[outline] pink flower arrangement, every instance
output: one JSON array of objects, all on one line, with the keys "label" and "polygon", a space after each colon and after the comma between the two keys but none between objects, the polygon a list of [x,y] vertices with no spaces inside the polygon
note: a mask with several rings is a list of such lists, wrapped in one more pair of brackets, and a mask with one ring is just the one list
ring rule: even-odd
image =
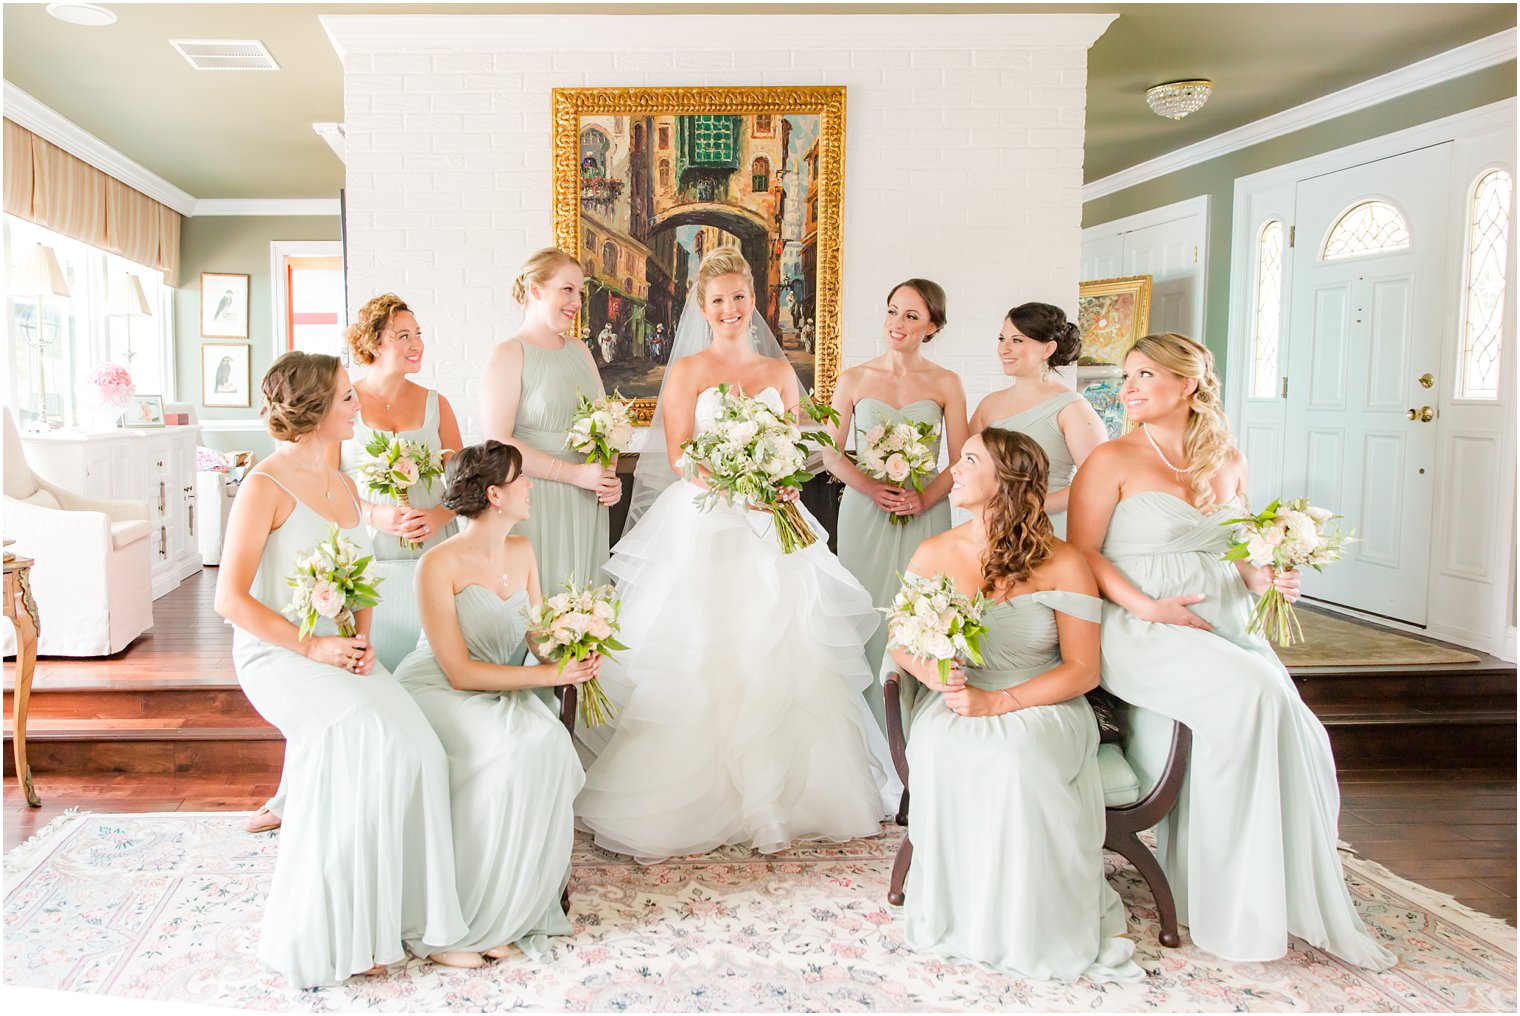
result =
[{"label": "pink flower arrangement", "polygon": [[95,396],[101,407],[123,410],[130,405],[136,387],[128,372],[119,365],[112,363],[105,363],[96,367],[90,374],[86,381],[86,388]]}]

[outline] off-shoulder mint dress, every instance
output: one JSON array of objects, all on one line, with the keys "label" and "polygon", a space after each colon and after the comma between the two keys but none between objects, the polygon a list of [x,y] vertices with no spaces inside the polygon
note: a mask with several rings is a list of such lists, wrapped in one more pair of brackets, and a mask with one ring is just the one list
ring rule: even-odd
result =
[{"label": "off-shoulder mint dress", "polygon": [[[904,519],[904,525],[893,524],[891,515],[881,510],[868,496],[852,488],[845,489],[838,519],[839,560],[870,594],[875,608],[888,608],[901,587],[901,577],[921,541],[950,529],[951,521],[950,504],[945,498],[918,516]],[[864,434],[879,423],[889,427],[904,421],[943,424],[943,409],[932,399],[920,399],[897,410],[879,399],[867,398],[856,402],[853,413],[856,448],[861,448]],[[873,674],[881,669],[887,637],[886,627],[883,623],[867,643],[867,656]],[[882,731],[886,730],[881,684],[874,682],[866,690],[865,697]],[[935,450],[937,455],[941,443],[936,439]]]},{"label": "off-shoulder mint dress", "polygon": [[[515,531],[530,538],[537,561],[541,591],[546,598],[556,594],[568,579],[580,584],[606,581],[603,569],[609,556],[609,512],[598,503],[595,493],[568,483],[535,479],[531,515]],[[585,456],[568,449],[564,443],[581,394],[593,399],[600,394],[600,383],[594,367],[578,343],[567,340],[560,349],[553,350],[520,341],[523,354],[521,389],[514,430],[514,439],[568,463],[584,464]]]},{"label": "off-shoulder mint dress", "polygon": [[[1151,491],[1122,499],[1114,509],[1102,552],[1139,590],[1156,599],[1202,593],[1205,599],[1189,607],[1212,626],[1213,631],[1143,621],[1116,604],[1105,602],[1101,645],[1103,686],[1128,703],[1187,724],[1193,733],[1191,765],[1176,808],[1158,828],[1158,857],[1175,892],[1179,920],[1200,948],[1234,961],[1270,961],[1285,955],[1290,933],[1357,965],[1382,970],[1397,960],[1367,933],[1349,897],[1336,847],[1340,795],[1327,731],[1301,699],[1288,673],[1261,635],[1247,633],[1253,601],[1235,565],[1221,560],[1233,537],[1233,528],[1221,524],[1230,508],[1209,516],[1170,493]],[[1135,724],[1129,751],[1142,771],[1154,774],[1167,750],[1171,725]]]},{"label": "off-shoulder mint dress", "polygon": [[[1073,403],[1084,401],[1077,392],[1066,392],[1055,396],[1031,408],[994,422],[990,425],[999,429],[1022,432],[1039,444],[1049,460],[1049,476],[1047,490],[1053,492],[1069,487],[1074,477],[1077,466],[1059,425],[1058,415]],[[1065,512],[1049,515],[1057,537],[1065,540],[1066,528]]]},{"label": "off-shoulder mint dress", "polygon": [[[573,802],[585,779],[567,730],[534,690],[494,692],[455,690],[425,638],[397,669],[396,677],[427,717],[447,753],[452,804],[454,857],[460,904],[470,930],[449,948],[477,952],[514,942],[532,958],[545,955],[549,936],[572,933],[559,899],[569,877],[574,831]],[[471,657],[488,663],[521,665],[525,651],[527,593],[520,591],[504,599],[474,583],[454,595],[458,622]]]},{"label": "off-shoulder mint dress", "polygon": [[[1122,903],[1103,875],[1104,799],[1098,761],[1098,730],[1085,697],[988,717],[962,717],[948,709],[941,694],[908,676],[902,686],[911,692],[907,749],[912,806],[908,832],[915,849],[905,888],[905,941],[910,948],[987,964],[1023,977],[1046,980],[1136,981],[1145,974],[1133,961]],[[1060,665],[1056,612],[1098,623],[1102,602],[1093,596],[1063,591],[1036,591],[995,604],[984,614],[983,667],[966,669],[968,684],[991,692],[1015,687]]]}]

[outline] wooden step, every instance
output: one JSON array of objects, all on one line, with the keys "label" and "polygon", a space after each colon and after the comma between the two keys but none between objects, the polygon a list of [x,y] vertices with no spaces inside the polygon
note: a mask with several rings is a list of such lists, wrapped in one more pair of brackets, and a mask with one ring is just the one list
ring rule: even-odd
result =
[{"label": "wooden step", "polygon": [[[29,716],[27,730],[28,764],[34,773],[124,773],[135,774],[234,773],[278,778],[284,755],[284,740],[278,730],[266,724],[237,726],[195,726],[144,719],[40,719],[34,723]],[[4,735],[5,773],[14,776],[11,723],[7,721]]]},{"label": "wooden step", "polygon": [[[51,685],[34,688],[29,700],[28,717],[29,729],[43,719],[114,720],[154,720],[201,726],[256,726],[267,725],[237,685],[188,685],[165,682],[158,687],[127,684],[84,684],[74,687]],[[9,720],[13,715],[13,692],[7,688],[4,697],[4,715]]]}]

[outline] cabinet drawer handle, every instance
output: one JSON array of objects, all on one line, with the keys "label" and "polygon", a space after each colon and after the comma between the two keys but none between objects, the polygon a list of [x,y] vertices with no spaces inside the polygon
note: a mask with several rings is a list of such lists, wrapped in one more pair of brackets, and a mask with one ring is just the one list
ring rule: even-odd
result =
[{"label": "cabinet drawer handle", "polygon": [[166,486],[165,481],[160,480],[159,485],[160,489],[159,494],[159,502],[158,511],[160,515],[166,514]]},{"label": "cabinet drawer handle", "polygon": [[167,559],[168,554],[167,549],[167,532],[166,527],[161,525],[160,530],[161,544],[159,553],[162,558]]}]

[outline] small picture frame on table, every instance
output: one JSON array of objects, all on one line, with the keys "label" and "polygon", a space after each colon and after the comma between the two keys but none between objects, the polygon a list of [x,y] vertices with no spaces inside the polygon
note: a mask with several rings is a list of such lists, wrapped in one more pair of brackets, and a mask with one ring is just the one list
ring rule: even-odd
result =
[{"label": "small picture frame on table", "polygon": [[202,405],[211,408],[249,408],[251,404],[251,347],[246,344],[205,343],[201,348]]},{"label": "small picture frame on table", "polygon": [[126,413],[123,426],[129,428],[151,428],[162,427],[166,425],[163,399],[161,395],[153,394],[135,394]]}]

